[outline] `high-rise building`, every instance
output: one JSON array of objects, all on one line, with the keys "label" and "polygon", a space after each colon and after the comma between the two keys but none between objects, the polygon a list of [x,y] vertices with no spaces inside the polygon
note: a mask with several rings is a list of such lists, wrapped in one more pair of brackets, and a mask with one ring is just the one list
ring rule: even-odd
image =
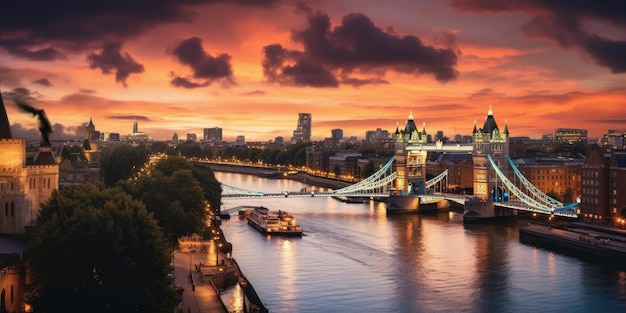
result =
[{"label": "high-rise building", "polygon": [[341,129],[334,129],[332,130],[331,131],[331,136],[334,140],[335,139],[339,140],[343,138],[343,130]]},{"label": "high-rise building", "polygon": [[212,128],[204,128],[203,131],[203,140],[206,141],[221,142],[222,140],[222,128],[216,127]]},{"label": "high-rise building", "polygon": [[187,141],[191,141],[196,142],[197,141],[197,137],[195,133],[189,133],[186,135],[186,139]]},{"label": "high-rise building", "polygon": [[299,113],[299,116],[296,130],[293,131],[293,135],[291,141],[293,144],[299,141],[303,141],[307,142],[311,140],[312,117],[310,113]]},{"label": "high-rise building", "polygon": [[555,134],[556,140],[570,144],[573,144],[578,142],[583,143],[587,143],[587,130],[582,129],[562,128],[557,128]]}]

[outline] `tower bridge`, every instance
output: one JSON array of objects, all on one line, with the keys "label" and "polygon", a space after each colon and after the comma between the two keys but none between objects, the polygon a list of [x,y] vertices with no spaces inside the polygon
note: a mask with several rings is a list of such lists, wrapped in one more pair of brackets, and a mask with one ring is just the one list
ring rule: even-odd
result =
[{"label": "tower bridge", "polygon": [[[548,196],[530,183],[521,173],[509,157],[509,131],[506,122],[503,131],[498,127],[490,107],[483,126],[479,128],[475,120],[471,144],[447,144],[440,141],[428,143],[425,123],[420,131],[416,126],[411,112],[403,130],[396,124],[395,139],[395,155],[373,175],[355,184],[339,189],[326,192],[283,191],[273,193],[264,193],[223,185],[223,198],[304,197],[334,196],[387,198],[387,213],[400,213],[434,211],[449,207],[451,202],[464,205],[464,222],[470,222],[511,217],[522,211],[574,218],[578,216],[578,203],[563,203]],[[426,181],[426,162],[429,154],[434,152],[465,153],[471,154],[473,165],[473,195],[466,195],[443,193],[447,188],[448,171],[444,170],[432,179]]]}]

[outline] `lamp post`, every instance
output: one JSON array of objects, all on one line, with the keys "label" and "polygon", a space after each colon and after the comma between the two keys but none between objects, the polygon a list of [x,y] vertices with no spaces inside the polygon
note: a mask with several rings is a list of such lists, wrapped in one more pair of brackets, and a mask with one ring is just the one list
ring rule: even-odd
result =
[{"label": "lamp post", "polygon": [[219,236],[219,232],[220,231],[216,232],[216,236],[212,239],[214,239],[215,250],[216,258],[216,267],[219,266],[219,248],[218,246],[220,237]]},{"label": "lamp post", "polygon": [[188,252],[189,258],[189,263],[190,277],[192,274],[192,268],[191,255],[191,251]]}]

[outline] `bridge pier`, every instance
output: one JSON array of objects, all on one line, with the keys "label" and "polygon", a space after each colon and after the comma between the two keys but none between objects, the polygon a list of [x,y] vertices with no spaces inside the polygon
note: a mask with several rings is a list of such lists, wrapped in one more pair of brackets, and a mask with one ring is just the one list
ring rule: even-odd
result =
[{"label": "bridge pier", "polygon": [[487,201],[467,201],[464,203],[463,222],[466,223],[486,223],[502,221],[509,221],[517,218],[518,210],[499,206],[495,202]]}]

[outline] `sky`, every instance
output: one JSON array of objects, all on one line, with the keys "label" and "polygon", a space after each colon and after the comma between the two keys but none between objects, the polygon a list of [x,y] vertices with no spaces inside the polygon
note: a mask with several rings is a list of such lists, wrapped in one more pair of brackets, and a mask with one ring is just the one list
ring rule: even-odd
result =
[{"label": "sky", "polygon": [[140,130],[156,140],[170,140],[175,132],[183,139],[188,132],[202,137],[203,128],[222,127],[225,141],[243,134],[247,141],[267,141],[281,135],[287,142],[297,125],[298,113],[312,113],[312,140],[330,137],[332,129],[342,128],[344,135],[363,139],[367,130],[402,128],[411,113],[417,125],[424,124],[429,135],[441,130],[448,137],[471,134],[475,121],[481,128],[490,106],[501,130],[506,123],[511,135],[538,138],[559,128],[587,128],[590,137],[600,137],[610,129],[626,129],[626,1],[454,0],[442,1],[396,0],[327,0],[305,1],[283,0],[123,0],[59,1],[37,0],[3,2],[0,24],[0,87],[15,138],[39,138],[38,120],[15,105],[17,99],[45,112],[53,128],[51,139],[84,138],[84,126],[91,118],[98,131],[130,134],[135,120]]}]

